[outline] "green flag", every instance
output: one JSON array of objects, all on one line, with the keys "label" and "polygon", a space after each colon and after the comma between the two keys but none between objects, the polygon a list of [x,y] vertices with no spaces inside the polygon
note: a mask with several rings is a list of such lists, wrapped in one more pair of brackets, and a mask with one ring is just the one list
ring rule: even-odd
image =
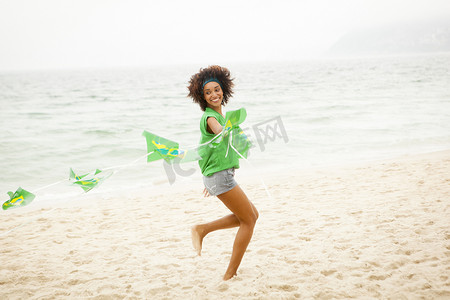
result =
[{"label": "green flag", "polygon": [[247,137],[239,126],[245,120],[247,115],[245,109],[242,108],[237,110],[227,112],[225,124],[222,133],[206,144],[201,145],[193,149],[180,149],[179,143],[162,137],[147,131],[143,131],[143,135],[146,139],[147,145],[147,162],[151,162],[162,159],[169,163],[175,161],[183,163],[202,159],[199,153],[203,153],[206,151],[210,151],[220,145],[228,146],[229,148],[230,145],[244,157],[247,158],[247,154],[252,145]]},{"label": "green flag", "polygon": [[180,149],[178,143],[151,133],[147,131],[143,131],[143,135],[146,139],[147,145],[147,153],[150,153],[147,157],[147,162],[150,162],[162,159],[169,163],[177,157],[177,161],[182,162],[194,161],[200,159],[195,149],[190,150],[186,150]]},{"label": "green flag", "polygon": [[247,114],[245,108],[243,108],[236,110],[232,111],[228,111],[225,116],[225,124],[222,137],[219,141],[214,143],[213,145],[216,145],[222,142],[224,142],[233,147],[242,157],[247,158],[248,152],[252,145],[250,141],[243,131],[239,126],[239,125],[245,121]]},{"label": "green flag", "polygon": [[235,127],[239,125],[245,121],[247,114],[245,108],[242,108],[234,111],[230,111],[226,112],[226,116],[225,117],[227,123],[228,121],[233,125],[231,126]]},{"label": "green flag", "polygon": [[231,143],[236,150],[245,158],[247,158],[249,149],[252,147],[252,144],[248,138],[242,130],[238,127],[232,131],[232,143]]},{"label": "green flag", "polygon": [[10,208],[15,208],[28,205],[30,203],[34,200],[35,196],[34,194],[25,190],[20,187],[19,187],[15,193],[9,192],[8,193],[9,197],[10,195],[10,200],[6,201],[2,206],[3,210],[12,209]]},{"label": "green flag", "polygon": [[88,173],[83,175],[76,175],[72,168],[70,170],[70,175],[69,179],[73,182],[74,185],[78,185],[79,186],[86,192],[90,191],[92,189],[98,185],[102,182],[107,178],[112,175],[112,173],[106,174],[102,172],[102,171],[98,169],[97,168],[95,172]]},{"label": "green flag", "polygon": [[242,108],[234,111],[230,111],[226,113],[226,122],[225,129],[231,131],[232,139],[228,141],[233,145],[233,146],[243,157],[247,158],[248,152],[252,145],[250,141],[243,131],[239,126],[239,125],[245,121],[247,114],[245,108]]}]

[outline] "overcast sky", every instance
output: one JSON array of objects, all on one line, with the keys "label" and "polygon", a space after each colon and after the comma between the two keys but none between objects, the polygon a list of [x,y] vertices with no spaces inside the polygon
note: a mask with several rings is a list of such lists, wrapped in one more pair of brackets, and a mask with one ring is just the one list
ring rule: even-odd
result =
[{"label": "overcast sky", "polygon": [[270,60],[294,60],[320,56],[324,52],[345,33],[367,27],[374,27],[396,22],[413,21],[450,17],[450,0],[331,0],[291,1],[287,0],[267,1],[228,0],[224,1],[171,0],[167,1],[135,0],[0,0],[0,70],[29,69],[53,69],[99,67],[146,66],[156,64],[199,63],[203,64]]}]

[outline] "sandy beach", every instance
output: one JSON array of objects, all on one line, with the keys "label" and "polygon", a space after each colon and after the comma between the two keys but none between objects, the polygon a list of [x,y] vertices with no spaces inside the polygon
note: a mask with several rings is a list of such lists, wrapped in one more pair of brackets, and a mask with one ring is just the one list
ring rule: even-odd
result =
[{"label": "sandy beach", "polygon": [[16,224],[33,221],[0,238],[0,299],[7,299],[213,299],[338,299],[356,298],[393,299],[450,299],[450,150],[354,165],[306,170],[299,170],[296,174],[262,175],[272,196],[267,195],[258,178],[236,178],[260,212],[255,233],[236,277],[226,283],[221,279],[229,260],[236,229],[215,232],[204,239],[202,256],[197,257],[191,244],[190,227],[196,223],[209,221],[229,213],[216,197],[203,198],[201,182],[196,186],[160,193],[128,191],[114,197],[94,195],[53,208],[25,209],[3,212],[0,217],[3,233]]}]

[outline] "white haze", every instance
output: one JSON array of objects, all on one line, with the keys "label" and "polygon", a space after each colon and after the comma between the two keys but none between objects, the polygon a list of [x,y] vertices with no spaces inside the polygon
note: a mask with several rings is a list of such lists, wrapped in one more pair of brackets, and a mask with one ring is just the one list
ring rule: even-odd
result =
[{"label": "white haze", "polygon": [[44,0],[0,0],[0,70],[118,67],[142,67],[153,65],[198,63],[198,64],[292,60],[319,57],[341,37],[352,30],[405,21],[419,21],[450,16],[450,2],[442,0],[427,0],[411,1],[399,0],[363,1],[351,0],[339,1],[325,0],[319,1],[179,1],[144,1],[134,0],[128,1],[98,0],[94,1]]}]

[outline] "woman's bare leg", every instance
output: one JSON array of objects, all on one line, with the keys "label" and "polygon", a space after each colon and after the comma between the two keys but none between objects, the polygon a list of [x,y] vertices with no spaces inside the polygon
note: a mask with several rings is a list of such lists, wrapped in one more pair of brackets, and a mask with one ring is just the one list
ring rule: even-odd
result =
[{"label": "woman's bare leg", "polygon": [[[226,229],[235,227],[240,226],[240,222],[238,218],[233,213],[224,217],[214,221],[207,223],[203,224],[195,225],[191,228],[191,233],[193,246],[199,256],[201,255],[202,246],[202,242],[205,236],[209,233],[218,230],[222,229]],[[258,213],[254,205],[250,202],[254,213],[256,214],[256,218],[258,218]]]},{"label": "woman's bare leg", "polygon": [[192,241],[194,248],[199,256],[201,255],[202,245],[203,238],[209,233],[216,230],[223,229],[231,228],[239,226],[240,223],[237,217],[233,213],[217,220],[207,223],[193,226],[191,229]]},{"label": "woman's bare leg", "polygon": [[235,186],[232,190],[217,196],[231,211],[239,222],[239,229],[234,240],[232,255],[227,270],[223,278],[225,281],[236,275],[237,270],[253,234],[254,227],[259,216],[256,209],[239,186]]}]

